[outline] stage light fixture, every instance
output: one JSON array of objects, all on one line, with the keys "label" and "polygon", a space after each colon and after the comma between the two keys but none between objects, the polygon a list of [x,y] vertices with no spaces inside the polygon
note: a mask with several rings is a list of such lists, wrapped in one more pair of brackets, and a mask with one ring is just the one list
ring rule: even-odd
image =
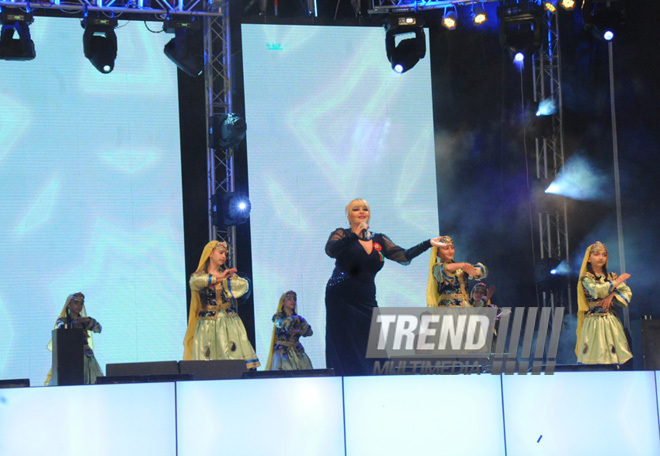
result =
[{"label": "stage light fixture", "polygon": [[223,227],[233,226],[245,223],[249,217],[251,209],[251,204],[248,198],[245,194],[238,192],[218,192],[211,198],[212,208],[212,218],[214,226]]},{"label": "stage light fixture", "polygon": [[211,116],[210,124],[211,132],[211,146],[216,149],[220,148],[237,147],[246,135],[247,126],[245,120],[241,117],[233,113],[226,114],[218,114]]},{"label": "stage light fixture", "polygon": [[535,53],[541,47],[541,31],[542,23],[539,17],[541,11],[536,4],[528,4],[523,3],[519,4],[498,6],[498,16],[500,20],[500,38],[502,46],[509,51],[512,56],[515,56],[516,61],[521,62],[527,57]]},{"label": "stage light fixture", "polygon": [[543,3],[544,10],[549,12],[552,13],[556,13],[557,0],[544,0]]},{"label": "stage light fixture", "polygon": [[423,29],[423,21],[418,17],[414,15],[390,15],[388,23],[385,25],[386,31],[386,54],[393,70],[398,73],[403,73],[413,68],[420,59],[424,58],[426,51],[426,46],[425,37]]},{"label": "stage light fixture", "polygon": [[88,16],[87,14],[80,24],[84,28],[83,43],[84,55],[100,73],[108,74],[113,71],[116,57],[117,57],[117,38],[114,30],[117,25],[117,19],[100,16]]},{"label": "stage light fixture", "polygon": [[9,8],[3,8],[0,14],[0,22],[2,25],[0,32],[0,59],[9,60],[32,60],[36,57],[35,47],[30,35],[29,24],[33,23],[33,18],[32,14],[17,9]]},{"label": "stage light fixture", "polygon": [[560,6],[565,10],[570,11],[574,10],[575,6],[575,0],[560,0]]},{"label": "stage light fixture", "polygon": [[562,279],[561,275],[557,273],[557,269],[562,260],[548,257],[547,258],[543,258],[537,261],[535,265],[535,281],[537,286],[540,291],[549,292],[557,290],[562,283]]},{"label": "stage light fixture", "polygon": [[487,15],[482,5],[481,5],[477,3],[473,5],[472,15],[473,17],[473,24],[479,26],[484,24],[487,20]]},{"label": "stage light fixture", "polygon": [[442,24],[446,29],[451,30],[455,30],[457,25],[457,16],[455,11],[451,10],[450,11],[446,11],[442,19]]},{"label": "stage light fixture", "polygon": [[167,33],[174,33],[175,37],[170,40],[164,47],[164,53],[176,66],[187,74],[194,77],[198,76],[203,72],[204,68],[203,36],[201,30],[201,24],[195,17],[189,18],[172,15],[167,17],[164,23],[163,30]]},{"label": "stage light fixture", "polygon": [[625,2],[622,0],[611,0],[607,1],[599,0],[584,0],[582,7],[582,11],[583,21],[586,29],[592,33],[596,38],[606,41],[610,41],[618,35],[625,23]]}]

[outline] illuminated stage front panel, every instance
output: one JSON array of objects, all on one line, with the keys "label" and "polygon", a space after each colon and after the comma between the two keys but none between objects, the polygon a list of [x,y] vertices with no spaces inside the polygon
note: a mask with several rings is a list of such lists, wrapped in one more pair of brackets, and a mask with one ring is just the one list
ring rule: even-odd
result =
[{"label": "illuminated stage front panel", "polygon": [[342,379],[337,377],[319,378],[298,378],[177,382],[177,410],[178,456],[226,455],[249,455],[288,456],[296,454],[339,456],[344,454],[344,442],[342,396]]},{"label": "illuminated stage front panel", "polygon": [[388,454],[423,454],[484,455],[496,456],[505,454],[501,402],[500,376],[490,375],[440,375],[418,376],[346,377],[344,389],[347,456],[381,455]]},{"label": "illuminated stage front panel", "polygon": [[122,456],[141,456],[150,455],[167,456],[176,454],[175,387],[174,383],[105,385],[4,389],[0,390],[0,453],[4,456],[42,455],[63,456],[79,455]]},{"label": "illuminated stage front panel", "polygon": [[655,455],[660,454],[660,446],[658,424],[658,402],[651,399],[656,397],[655,372],[624,372],[565,372],[547,376],[503,376],[503,389],[507,452],[507,456],[554,455],[562,454],[603,455]]}]

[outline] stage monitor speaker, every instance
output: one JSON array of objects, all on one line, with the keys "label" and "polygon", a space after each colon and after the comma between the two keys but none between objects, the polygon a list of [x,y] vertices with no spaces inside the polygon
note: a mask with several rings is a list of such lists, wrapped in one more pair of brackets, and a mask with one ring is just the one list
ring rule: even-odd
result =
[{"label": "stage monitor speaker", "polygon": [[106,365],[106,376],[110,377],[152,376],[177,375],[179,374],[178,364],[177,361],[162,361],[158,362],[119,363]]},{"label": "stage monitor speaker", "polygon": [[172,374],[156,374],[154,375],[138,375],[116,376],[112,376],[98,377],[96,383],[97,384],[115,384],[138,383],[172,382],[193,380],[192,375]]},{"label": "stage monitor speaker", "polygon": [[0,380],[0,389],[5,388],[13,388],[26,387],[30,387],[30,381],[27,377],[26,379],[18,379]]},{"label": "stage monitor speaker", "polygon": [[191,374],[194,380],[238,379],[240,379],[246,371],[246,365],[244,360],[200,360],[196,361],[179,361],[180,374]]},{"label": "stage monitor speaker", "polygon": [[331,369],[321,369],[299,370],[284,370],[262,371],[248,371],[243,374],[243,378],[255,379],[258,378],[280,378],[319,377],[334,376],[335,374],[334,369],[330,368]]},{"label": "stage monitor speaker", "polygon": [[80,385],[84,384],[84,356],[85,334],[83,329],[62,328],[52,330],[52,376],[51,385]]},{"label": "stage monitor speaker", "polygon": [[642,344],[643,350],[644,370],[660,370],[660,319],[642,319],[641,322]]}]

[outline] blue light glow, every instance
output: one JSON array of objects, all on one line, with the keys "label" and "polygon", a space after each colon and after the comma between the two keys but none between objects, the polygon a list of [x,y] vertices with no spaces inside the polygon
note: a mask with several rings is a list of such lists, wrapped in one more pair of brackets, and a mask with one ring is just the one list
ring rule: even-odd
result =
[{"label": "blue light glow", "polygon": [[535,116],[546,116],[554,114],[557,111],[555,102],[551,99],[545,99],[540,102],[538,109]]},{"label": "blue light glow", "polygon": [[404,68],[403,67],[401,64],[396,64],[393,69],[394,69],[394,71],[398,73],[402,73]]},{"label": "blue light glow", "polygon": [[514,61],[517,62],[523,62],[524,60],[524,54],[520,52],[517,52],[514,57]]},{"label": "blue light glow", "polygon": [[545,191],[547,193],[562,195],[574,199],[586,201],[604,199],[606,194],[604,190],[607,179],[606,175],[592,165],[588,159],[579,155],[570,158],[565,164],[558,174],[556,179],[551,183]]},{"label": "blue light glow", "polygon": [[604,32],[603,37],[606,41],[610,41],[614,38],[614,34],[612,31],[608,30]]}]

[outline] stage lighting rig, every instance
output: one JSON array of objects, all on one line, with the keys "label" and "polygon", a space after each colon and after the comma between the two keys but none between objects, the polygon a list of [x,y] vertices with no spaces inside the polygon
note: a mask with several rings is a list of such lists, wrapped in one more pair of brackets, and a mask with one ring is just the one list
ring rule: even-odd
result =
[{"label": "stage lighting rig", "polygon": [[95,16],[86,14],[80,25],[84,28],[83,40],[84,56],[88,59],[99,72],[106,74],[112,72],[114,68],[115,60],[117,56],[117,38],[114,30],[117,25],[117,19],[99,15]]},{"label": "stage lighting rig", "polygon": [[562,8],[568,11],[570,11],[574,10],[575,6],[575,0],[559,0],[559,3]]},{"label": "stage lighting rig", "polygon": [[386,33],[386,53],[393,70],[399,73],[403,73],[414,67],[418,61],[424,57],[426,53],[426,48],[425,35],[423,29],[423,21],[419,16],[413,15],[398,15],[390,14],[388,23],[385,25]]},{"label": "stage lighting rig", "polygon": [[472,10],[473,24],[477,26],[483,25],[487,20],[487,15],[482,5],[478,3],[475,3]]},{"label": "stage lighting rig", "polygon": [[610,41],[616,37],[623,27],[625,22],[625,2],[622,0],[584,0],[582,7],[582,15],[585,28],[593,34],[597,38],[604,41]]},{"label": "stage lighting rig", "polygon": [[251,209],[251,204],[247,196],[239,192],[222,192],[220,191],[212,196],[211,200],[212,206],[212,216],[213,224],[218,227],[227,227],[245,223],[249,217]]},{"label": "stage lighting rig", "polygon": [[211,128],[211,144],[214,149],[232,147],[237,147],[246,135],[247,126],[245,120],[236,114],[229,113],[227,114],[218,114],[211,116],[210,124]]},{"label": "stage lighting rig", "polygon": [[497,11],[500,22],[500,37],[502,46],[510,52],[517,60],[521,56],[528,57],[535,53],[541,47],[541,33],[542,23],[540,19],[540,9],[536,3],[521,3],[519,4],[506,4],[499,6]]},{"label": "stage lighting rig", "polygon": [[445,12],[442,19],[442,24],[446,29],[451,30],[455,30],[457,25],[457,15],[455,11],[451,10]]},{"label": "stage lighting rig", "polygon": [[0,59],[9,60],[31,60],[35,58],[36,54],[34,44],[30,35],[29,24],[33,23],[33,18],[32,14],[13,8],[2,8],[0,15],[0,22],[2,25],[0,33]]},{"label": "stage lighting rig", "polygon": [[203,39],[201,23],[196,17],[185,16],[181,15],[169,15],[164,22],[163,29],[166,33],[174,33],[175,37],[170,40],[164,47],[164,53],[176,66],[187,74],[194,77],[198,76],[204,71],[204,60]]},{"label": "stage lighting rig", "polygon": [[552,13],[556,13],[557,9],[557,0],[544,0],[543,2],[543,6],[544,10],[549,12]]}]

